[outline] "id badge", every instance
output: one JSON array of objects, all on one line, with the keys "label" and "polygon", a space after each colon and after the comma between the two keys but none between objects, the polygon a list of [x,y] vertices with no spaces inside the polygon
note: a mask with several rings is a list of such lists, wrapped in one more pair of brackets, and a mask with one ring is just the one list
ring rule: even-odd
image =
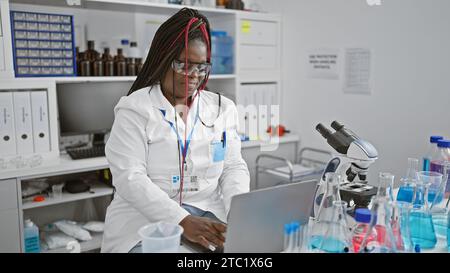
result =
[{"label": "id badge", "polygon": [[[184,175],[183,186],[183,192],[194,192],[199,191],[199,185],[198,176],[196,176]],[[173,175],[172,178],[172,192],[175,193],[180,191],[180,186],[181,182],[180,179],[180,175]]]}]

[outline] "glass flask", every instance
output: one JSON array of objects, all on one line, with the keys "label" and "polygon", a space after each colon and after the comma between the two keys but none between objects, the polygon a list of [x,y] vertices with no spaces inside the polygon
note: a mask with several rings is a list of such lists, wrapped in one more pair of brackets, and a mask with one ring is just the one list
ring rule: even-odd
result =
[{"label": "glass flask", "polygon": [[350,252],[352,247],[351,236],[346,217],[347,202],[339,200],[337,201],[333,201],[332,209],[332,213],[327,215],[331,218],[325,219],[322,218],[314,223],[309,241],[311,251],[314,252],[339,253],[346,253]]},{"label": "glass flask", "polygon": [[436,244],[437,240],[434,227],[432,220],[432,215],[431,211],[429,207],[429,197],[430,175],[434,177],[436,173],[432,174],[429,172],[419,172],[419,181],[416,192],[421,193],[422,198],[421,203],[416,204],[416,201],[414,204],[410,214],[410,226],[411,238],[414,246],[418,245],[422,249],[428,249],[433,248]]},{"label": "glass flask", "polygon": [[329,173],[331,172],[325,174],[325,185],[320,185],[318,190],[316,194],[315,200],[316,204],[320,204],[317,210],[314,215],[316,220],[320,219],[318,218],[330,219],[330,215],[328,214],[332,212],[332,207],[333,201],[341,200],[339,189],[339,185],[341,176],[335,173]]},{"label": "glass flask", "polygon": [[393,175],[389,173],[385,173],[381,172],[379,175],[379,184],[377,194],[377,196],[382,197],[388,197],[390,201],[393,201],[393,192],[392,192],[394,184],[394,175]]},{"label": "glass flask", "polygon": [[414,248],[413,249],[413,244],[411,239],[410,226],[410,212],[413,205],[408,202],[398,201],[392,204],[392,211],[391,224],[394,237],[395,238],[397,251],[402,252],[412,252]]},{"label": "glass flask", "polygon": [[408,158],[408,167],[406,177],[402,178],[401,181],[397,195],[397,201],[407,202],[411,203],[413,201],[415,193],[415,186],[417,182],[418,178],[417,179],[418,163],[419,163],[418,159],[412,158]]},{"label": "glass flask", "polygon": [[[396,242],[391,224],[392,214],[392,203],[389,199],[389,197],[383,196],[373,196],[371,202],[372,206],[371,208],[371,212],[370,231],[368,231],[360,246],[360,252],[377,253],[393,253],[397,252]],[[376,240],[369,240],[369,235],[375,233],[376,233]]]}]

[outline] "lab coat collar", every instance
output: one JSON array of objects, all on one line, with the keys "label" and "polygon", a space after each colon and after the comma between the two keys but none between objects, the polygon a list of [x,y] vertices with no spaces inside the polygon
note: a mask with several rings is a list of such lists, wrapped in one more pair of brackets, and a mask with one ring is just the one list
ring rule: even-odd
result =
[{"label": "lab coat collar", "polygon": [[[152,104],[158,114],[163,115],[165,120],[169,122],[174,123],[175,122],[174,111],[174,107],[167,99],[163,94],[160,85],[155,85],[150,89],[149,93]],[[188,127],[194,126],[195,118],[197,114],[197,105],[199,101],[197,93],[200,91],[196,90],[193,95],[194,96],[194,100],[189,110],[189,114]],[[185,125],[183,119],[177,113],[178,125],[184,129]]]}]

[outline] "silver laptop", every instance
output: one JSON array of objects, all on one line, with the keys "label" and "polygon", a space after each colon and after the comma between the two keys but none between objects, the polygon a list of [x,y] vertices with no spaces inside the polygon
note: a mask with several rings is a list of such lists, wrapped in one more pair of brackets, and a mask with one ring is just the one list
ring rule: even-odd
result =
[{"label": "silver laptop", "polygon": [[226,239],[224,246],[224,252],[228,253],[245,252],[280,252],[283,248],[283,244],[284,224],[294,221],[298,221],[302,225],[308,222],[310,216],[317,184],[318,180],[311,180],[302,182],[278,186],[254,191],[247,193],[234,196],[232,200],[228,220]]}]

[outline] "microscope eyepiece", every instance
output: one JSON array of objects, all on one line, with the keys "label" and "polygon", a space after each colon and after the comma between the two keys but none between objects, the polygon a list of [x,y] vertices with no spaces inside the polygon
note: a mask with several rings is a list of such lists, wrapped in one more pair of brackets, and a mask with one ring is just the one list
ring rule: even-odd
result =
[{"label": "microscope eyepiece", "polygon": [[316,127],[316,129],[325,139],[329,139],[327,138],[333,133],[328,129],[323,125],[324,124],[319,123]]},{"label": "microscope eyepiece", "polygon": [[331,123],[331,127],[337,131],[341,130],[341,129],[345,126],[341,124],[337,121],[334,121]]}]

